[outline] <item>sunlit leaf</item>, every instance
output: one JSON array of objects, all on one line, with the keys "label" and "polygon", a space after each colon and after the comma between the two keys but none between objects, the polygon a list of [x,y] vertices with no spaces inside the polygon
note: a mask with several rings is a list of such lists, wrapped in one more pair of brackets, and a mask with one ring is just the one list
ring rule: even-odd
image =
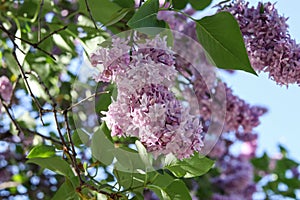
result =
[{"label": "sunlit leaf", "polygon": [[43,145],[38,145],[40,146],[35,146],[29,153],[27,156],[27,158],[31,159],[32,158],[44,158],[51,157],[55,155],[55,148],[53,146]]},{"label": "sunlit leaf", "polygon": [[237,22],[231,14],[227,12],[220,12],[212,16],[205,17],[197,21],[196,28],[198,39],[213,61],[217,68],[242,70],[254,74],[256,74],[251,65],[247,53],[242,35]]}]

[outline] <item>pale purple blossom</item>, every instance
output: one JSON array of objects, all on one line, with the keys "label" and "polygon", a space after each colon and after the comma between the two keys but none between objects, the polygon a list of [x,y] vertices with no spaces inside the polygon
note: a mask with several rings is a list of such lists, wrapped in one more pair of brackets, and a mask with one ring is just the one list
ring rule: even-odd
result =
[{"label": "pale purple blossom", "polygon": [[[9,79],[5,76],[1,76],[0,79],[0,94],[3,100],[7,102],[9,102],[12,94],[12,85]],[[1,113],[1,109],[2,105],[0,101],[0,103],[0,111]]]},{"label": "pale purple blossom", "polygon": [[229,200],[238,199],[252,200],[252,195],[256,190],[255,184],[253,180],[253,168],[249,160],[241,157],[231,156],[218,161],[217,164],[222,170],[221,175],[217,177],[212,179],[212,183],[216,185],[220,189],[225,193],[222,195],[217,193],[213,195],[212,199],[216,200],[223,199],[231,199]]},{"label": "pale purple blossom", "polygon": [[[258,106],[252,106],[247,103],[236,95],[234,95],[232,89],[227,86],[227,85],[223,83],[225,85],[226,95],[226,99],[217,99],[217,101],[226,101],[226,108],[225,123],[223,132],[237,131],[250,132],[256,127],[260,124],[259,117],[266,113],[266,108]],[[202,78],[198,78],[193,83],[195,91],[196,96],[197,96],[200,109],[199,110],[200,114],[205,120],[209,120],[212,114],[213,106],[219,106],[216,104],[212,104],[212,99],[211,97],[212,91],[210,91],[205,83]]]},{"label": "pale purple blossom", "polygon": [[198,118],[191,116],[188,112],[188,108],[184,107],[180,102],[168,88],[162,85],[155,85],[146,85],[134,94],[130,95],[123,95],[110,105],[108,111],[104,119],[112,131],[112,135],[123,136],[129,136],[138,137],[148,150],[150,152],[156,157],[162,154],[165,155],[171,153],[180,159],[186,158],[193,155],[194,151],[200,151],[203,145],[202,140],[202,129]]},{"label": "pale purple blossom", "polygon": [[280,15],[275,7],[275,4],[269,3],[260,3],[255,7],[250,7],[248,2],[238,0],[220,10],[223,10],[231,12],[238,22],[245,41],[249,56],[252,65],[257,71],[261,71],[269,73],[269,77],[281,85],[286,85],[295,83],[299,85],[300,83],[300,46],[290,36],[288,30],[288,26],[286,22],[288,18]]},{"label": "pale purple blossom", "polygon": [[[95,81],[110,81],[116,83],[118,90],[118,95],[116,100],[111,103],[103,119],[111,130],[112,136],[124,136],[137,137],[154,156],[165,155],[172,153],[179,159],[190,157],[195,151],[199,152],[203,146],[202,137],[202,127],[198,118],[189,114],[189,107],[185,106],[178,100],[170,89],[174,86],[178,73],[174,66],[175,62],[173,53],[167,45],[166,38],[155,37],[154,39],[147,39],[143,41],[134,41],[132,47],[126,44],[125,40],[113,40],[111,46],[98,49],[90,58],[96,68],[99,64],[103,68],[96,77]],[[122,43],[117,47],[114,43],[116,42]]]}]

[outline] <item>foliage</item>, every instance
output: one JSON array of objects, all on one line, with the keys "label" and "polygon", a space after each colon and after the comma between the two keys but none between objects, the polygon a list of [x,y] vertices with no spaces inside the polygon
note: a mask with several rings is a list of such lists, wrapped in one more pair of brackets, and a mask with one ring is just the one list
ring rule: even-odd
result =
[{"label": "foliage", "polygon": [[[225,192],[219,187],[214,188],[212,180],[222,173],[219,159],[211,155],[206,157],[197,151],[189,158],[179,159],[171,155],[155,158],[138,137],[118,137],[112,134],[103,117],[118,96],[118,89],[115,83],[96,83],[85,76],[86,71],[79,74],[77,68],[84,64],[99,43],[109,46],[111,34],[116,34],[133,29],[131,33],[146,27],[157,27],[156,31],[150,34],[161,34],[160,28],[169,28],[167,21],[158,19],[159,11],[173,11],[183,14],[187,5],[198,11],[206,9],[213,1],[179,0],[168,1],[163,6],[156,0],[141,1],[137,6],[133,0],[124,1],[120,0],[73,0],[69,1],[43,0],[39,1],[28,0],[24,1],[3,1],[0,5],[0,75],[6,76],[12,84],[10,91],[11,95],[7,101],[2,90],[0,96],[0,145],[0,198],[11,199],[10,197],[23,197],[27,199],[142,199],[149,193],[159,199],[191,199],[197,194],[200,199],[210,199],[215,192]],[[189,16],[196,25],[197,38],[212,63],[221,69],[242,70],[256,75],[250,63],[238,23],[229,12],[220,12],[215,15],[196,20]],[[254,180],[259,183],[268,175],[276,175],[276,180],[271,179],[261,186],[267,198],[273,194],[295,198],[295,190],[300,187],[299,176],[296,172],[299,164],[286,156],[287,150],[281,147],[281,158],[274,161],[266,154],[251,160],[255,175]],[[178,99],[183,98],[182,86],[194,87],[187,75],[192,72],[186,67],[178,78],[174,90],[179,91]],[[91,99],[95,102],[93,106],[96,116],[76,111],[82,106],[87,110]],[[74,83],[83,77],[89,80],[79,86],[85,89],[81,92]],[[79,120],[91,126],[91,131],[75,126]],[[97,92],[91,93],[88,89],[90,85],[96,86]],[[168,45],[172,46],[173,37],[168,36]],[[287,186],[288,190],[280,190],[281,184]],[[74,103],[74,97],[83,97]],[[208,121],[203,120],[203,130]],[[290,172],[292,177],[285,176]],[[130,34],[131,40],[135,34]]]}]

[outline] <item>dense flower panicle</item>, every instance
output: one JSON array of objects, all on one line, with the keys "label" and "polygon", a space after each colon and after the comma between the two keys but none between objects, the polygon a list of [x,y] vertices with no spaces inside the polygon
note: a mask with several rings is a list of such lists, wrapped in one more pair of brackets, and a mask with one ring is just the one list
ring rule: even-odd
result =
[{"label": "dense flower panicle", "polygon": [[101,81],[106,82],[115,81],[116,76],[123,73],[126,69],[130,61],[130,57],[129,52],[131,47],[128,45],[126,40],[121,38],[113,38],[112,41],[112,45],[109,47],[103,47],[99,48],[93,53],[92,53],[90,58],[91,62],[94,67],[99,67],[101,73],[100,73],[94,77],[97,82]]},{"label": "dense flower panicle", "polygon": [[[217,99],[220,101],[226,101],[226,112],[225,123],[223,132],[238,131],[242,130],[244,132],[250,132],[256,127],[260,124],[259,117],[267,112],[266,108],[258,106],[251,106],[243,100],[237,96],[233,94],[233,91],[224,83],[226,92],[226,99]],[[212,100],[211,99],[211,91],[209,91],[207,86],[202,79],[196,79],[193,84],[194,85],[195,93],[198,99],[200,109],[199,110],[200,114],[205,120],[209,120],[211,116],[212,112],[212,106],[218,106],[216,105],[211,105]]]},{"label": "dense flower panicle", "polygon": [[9,101],[12,93],[12,85],[9,79],[5,76],[1,76],[0,79],[0,92],[1,96],[5,101]]},{"label": "dense flower panicle", "polygon": [[189,114],[189,108],[185,106],[178,100],[170,89],[173,87],[175,79],[178,74],[174,66],[175,62],[173,53],[167,45],[166,38],[162,38],[157,37],[153,40],[147,39],[143,43],[135,42],[134,47],[130,48],[123,46],[119,47],[120,51],[114,50],[115,46],[113,44],[112,49],[106,48],[97,51],[92,55],[91,59],[95,66],[102,63],[103,69],[96,78],[96,81],[112,81],[117,85],[118,91],[117,101],[113,101],[105,115],[104,119],[111,130],[112,136],[131,136],[139,138],[149,152],[152,152],[155,157],[171,153],[179,159],[190,157],[196,150],[198,153],[203,145],[202,138],[202,127],[198,118]]},{"label": "dense flower panicle", "polygon": [[213,196],[213,199],[244,199],[248,200],[252,199],[252,195],[256,190],[255,184],[253,180],[253,168],[249,160],[241,157],[236,157],[230,156],[232,157],[228,158],[227,162],[225,158],[224,160],[219,160],[217,163],[223,170],[220,176],[212,179],[212,182],[217,185],[217,187],[223,190],[225,194],[223,195],[217,194]]},{"label": "dense flower panicle", "polygon": [[142,87],[147,84],[160,84],[169,87],[173,86],[175,77],[176,77],[177,73],[174,66],[168,66],[161,63],[156,63],[152,60],[143,60],[143,54],[138,54],[140,55],[131,57],[135,60],[135,63],[131,64],[127,67],[126,73],[120,75],[116,78],[116,82],[118,89],[124,91],[126,90],[126,94],[131,94]]},{"label": "dense flower panicle", "polygon": [[[8,102],[8,100],[9,102],[12,94],[12,85],[9,79],[5,76],[1,76],[0,79],[0,94],[3,100]],[[2,105],[0,101],[0,113],[1,111]]]},{"label": "dense flower panicle", "polygon": [[[226,95],[222,95],[221,87],[224,83],[221,81],[217,81],[213,73],[206,72],[205,69],[209,69],[209,63],[205,61],[199,53],[196,57],[193,49],[197,46],[190,43],[183,43],[178,45],[180,49],[188,50],[179,55],[182,56],[176,56],[176,69],[192,82],[193,88],[186,87],[184,92],[189,101],[192,105],[192,110],[197,111],[192,114],[200,114],[204,127],[210,126],[211,122],[216,120],[222,122],[223,111],[222,106],[226,107],[225,123],[222,134],[214,147],[208,155],[216,159],[221,175],[211,180],[211,182],[216,183],[216,189],[212,199],[219,200],[229,200],[252,199],[252,195],[256,190],[255,184],[252,180],[253,176],[253,170],[249,161],[254,156],[257,145],[257,134],[253,133],[254,128],[258,126],[260,122],[259,118],[268,110],[259,106],[252,106],[232,93],[234,92],[225,84],[225,90]],[[193,23],[189,23],[186,17],[167,11],[159,12],[159,18],[167,21],[172,29],[186,34],[193,38],[196,38],[195,28]],[[237,140],[242,143],[241,151],[239,156],[232,156],[231,148]],[[199,65],[202,71],[197,71],[193,66]],[[251,32],[254,30],[245,29],[245,31]],[[191,73],[184,73],[188,70]],[[188,47],[181,46],[186,44]],[[223,104],[218,102],[227,102]]]},{"label": "dense flower panicle", "polygon": [[286,85],[295,83],[300,84],[300,48],[299,44],[296,44],[295,40],[291,39],[288,31],[287,18],[279,15],[273,4],[269,2],[264,4],[260,2],[256,7],[249,7],[249,3],[241,0],[237,0],[229,6],[222,9],[231,12],[238,22],[242,31],[252,66],[258,71],[268,72],[271,79],[272,79],[281,85]]}]

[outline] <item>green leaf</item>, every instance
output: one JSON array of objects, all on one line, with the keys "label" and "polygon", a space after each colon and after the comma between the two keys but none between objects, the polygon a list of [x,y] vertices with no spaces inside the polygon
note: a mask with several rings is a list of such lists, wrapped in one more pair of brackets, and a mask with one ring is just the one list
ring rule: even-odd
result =
[{"label": "green leaf", "polygon": [[299,164],[296,162],[290,159],[283,157],[285,158],[281,158],[283,159],[277,161],[276,163],[276,167],[275,167],[274,171],[280,178],[284,178],[285,176],[286,171],[295,167],[298,167]]},{"label": "green leaf", "polygon": [[152,165],[153,160],[152,159],[151,155],[147,153],[147,151],[145,147],[143,145],[139,140],[136,140],[135,144],[137,148],[139,154],[141,158],[145,165],[146,165],[147,169],[150,169]]},{"label": "green leaf", "polygon": [[287,156],[288,152],[286,148],[280,144],[278,146],[282,155],[285,157]]},{"label": "green leaf", "polygon": [[188,0],[192,7],[196,10],[203,10],[209,6],[211,4],[212,0]]},{"label": "green leaf", "polygon": [[73,183],[79,182],[78,179],[78,177],[74,177],[71,179],[66,178],[65,181],[60,187],[52,198],[52,200],[56,200],[60,199],[65,200],[71,200],[78,199],[78,195],[76,193],[76,188],[78,184],[79,183],[75,184]]},{"label": "green leaf", "polygon": [[159,8],[159,1],[157,0],[149,0],[145,2],[133,16],[128,22],[127,25],[132,28],[152,27],[160,27],[164,28],[165,26],[165,22],[157,19],[157,15]]},{"label": "green leaf", "polygon": [[124,0],[126,1],[122,0],[113,0],[113,2],[124,8],[133,8],[135,5],[135,1],[133,0]]},{"label": "green leaf", "polygon": [[107,138],[103,131],[99,128],[94,134],[92,138],[92,144],[91,146],[92,150],[92,154],[94,158],[103,163],[106,165],[108,165],[112,163],[114,156],[114,146],[112,142]]},{"label": "green leaf", "polygon": [[173,0],[172,3],[174,8],[176,9],[180,9],[180,10],[185,8],[188,2],[188,0]]},{"label": "green leaf", "polygon": [[120,10],[113,14],[110,19],[106,24],[103,25],[105,26],[110,26],[118,22],[124,18],[131,9],[127,8],[124,8]]},{"label": "green leaf", "polygon": [[174,180],[166,189],[166,193],[170,196],[172,200],[189,200],[189,199],[191,200],[191,195],[190,197],[189,191],[183,181],[179,180]]},{"label": "green leaf", "polygon": [[146,184],[146,176],[143,174],[133,173],[121,171],[115,169],[113,172],[119,184],[125,189],[134,188],[132,191],[134,192],[141,193],[142,193],[143,189]]},{"label": "green leaf", "polygon": [[190,178],[200,176],[206,173],[211,169],[215,162],[205,157],[200,156],[199,154],[195,154],[193,157],[180,161],[174,162],[167,166],[165,168],[171,171],[175,176],[180,178],[182,177],[186,178]]},{"label": "green leaf", "polygon": [[220,12],[212,16],[205,17],[197,21],[196,29],[198,38],[199,41],[210,56],[214,63],[218,68],[242,70],[257,75],[251,66],[244,43],[242,35],[240,31],[239,26],[237,22],[232,15],[228,12]]},{"label": "green leaf", "polygon": [[[108,92],[109,93],[105,93],[98,95],[97,94],[96,101],[96,112],[100,114],[101,114],[102,111],[108,111],[108,108],[112,101],[112,97],[116,96],[117,90],[116,85],[112,84],[105,86],[105,84],[103,85],[98,86],[100,87],[104,87],[106,92],[107,90]],[[104,83],[100,83],[98,84],[102,84]]]},{"label": "green leaf", "polygon": [[[116,13],[117,11],[121,9],[122,8],[118,5],[114,3],[109,0],[87,0],[88,4],[91,11],[91,14],[95,20],[101,22],[102,24],[106,24],[109,20],[111,16],[112,13]],[[85,2],[86,1],[78,1],[80,6],[79,11],[85,14],[85,16],[90,16],[87,10],[87,8]]]},{"label": "green leaf", "polygon": [[262,157],[258,158],[255,158],[251,160],[251,162],[255,168],[258,168],[256,169],[267,171],[265,172],[269,171],[269,164],[270,160],[267,154],[265,152]]},{"label": "green leaf", "polygon": [[80,129],[76,129],[73,134],[72,137],[73,144],[78,147],[82,144],[88,145],[89,143],[90,138],[89,134]]},{"label": "green leaf", "polygon": [[51,157],[55,155],[55,148],[53,146],[43,145],[38,145],[40,146],[35,146],[29,153],[27,156],[27,158],[44,158]]},{"label": "green leaf", "polygon": [[155,192],[160,199],[172,200],[176,199],[179,200],[183,199],[185,200],[189,200],[192,198],[191,197],[187,188],[183,181],[182,181],[178,179],[174,179],[173,177],[166,173],[162,174],[160,174],[156,172],[152,172],[147,175],[151,178],[148,179],[151,180],[149,185],[146,187],[154,192]]},{"label": "green leaf", "polygon": [[42,168],[46,168],[58,174],[68,177],[73,177],[74,175],[74,174],[69,164],[61,158],[59,157],[49,157],[47,158],[34,158],[30,159],[25,163],[31,163],[36,164],[42,167]]},{"label": "green leaf", "polygon": [[117,161],[115,164],[115,168],[118,170],[128,172],[142,173],[144,174],[149,168],[149,164],[146,168],[145,164],[138,153],[134,150],[130,148],[126,147],[118,147],[120,148],[116,148],[116,151],[114,152],[115,158],[116,156]]}]

